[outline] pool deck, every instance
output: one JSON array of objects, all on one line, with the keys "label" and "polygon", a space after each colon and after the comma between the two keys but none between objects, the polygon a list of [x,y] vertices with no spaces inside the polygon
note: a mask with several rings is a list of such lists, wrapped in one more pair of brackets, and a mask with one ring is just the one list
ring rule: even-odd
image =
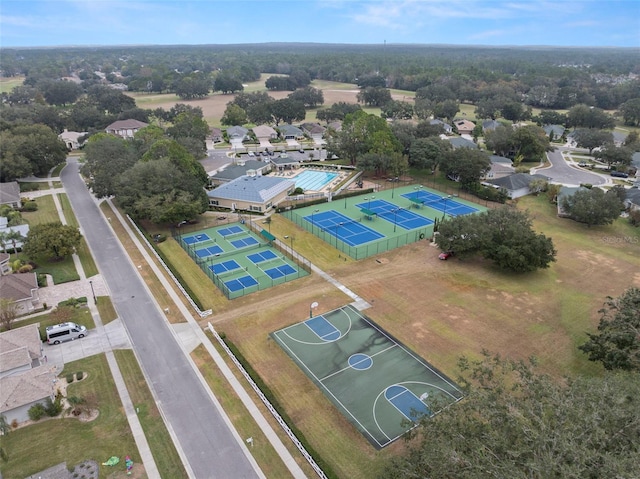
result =
[{"label": "pool deck", "polygon": [[343,171],[332,168],[307,167],[303,168],[299,168],[295,170],[291,170],[279,172],[274,172],[271,176],[288,178],[295,181],[295,178],[306,171],[322,173],[332,173],[337,174],[337,176],[318,190],[305,190],[305,192],[325,192],[333,190],[336,186],[342,182],[352,174],[352,171]]}]

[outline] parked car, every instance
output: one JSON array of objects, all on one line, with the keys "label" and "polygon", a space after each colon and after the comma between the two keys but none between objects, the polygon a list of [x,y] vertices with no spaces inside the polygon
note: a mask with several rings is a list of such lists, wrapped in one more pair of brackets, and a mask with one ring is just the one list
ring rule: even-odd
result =
[{"label": "parked car", "polygon": [[624,172],[618,171],[611,171],[610,174],[612,177],[627,178],[628,178],[628,174]]},{"label": "parked car", "polygon": [[249,157],[254,157],[255,155],[253,151],[249,151],[248,154]]},{"label": "parked car", "polygon": [[303,153],[304,155],[305,151],[304,148],[299,148],[298,152],[301,153]]},{"label": "parked car", "polygon": [[579,162],[578,165],[580,167],[587,167],[587,163],[585,162]]},{"label": "parked car", "polygon": [[450,258],[455,253],[452,251],[446,251],[448,252],[444,252],[440,253],[438,258],[441,260],[446,260]]}]

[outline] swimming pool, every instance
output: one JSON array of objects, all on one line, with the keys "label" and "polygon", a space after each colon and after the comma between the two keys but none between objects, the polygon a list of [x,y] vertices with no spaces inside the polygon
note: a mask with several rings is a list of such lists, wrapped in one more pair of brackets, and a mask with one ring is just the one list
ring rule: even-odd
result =
[{"label": "swimming pool", "polygon": [[338,176],[338,173],[327,172],[306,170],[294,178],[295,186],[303,189],[304,190],[312,190],[317,191],[333,180]]}]

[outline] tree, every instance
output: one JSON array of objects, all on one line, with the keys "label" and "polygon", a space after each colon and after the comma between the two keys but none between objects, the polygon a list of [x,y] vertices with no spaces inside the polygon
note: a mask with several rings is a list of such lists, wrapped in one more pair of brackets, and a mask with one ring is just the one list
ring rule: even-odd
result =
[{"label": "tree", "polygon": [[228,72],[222,72],[215,78],[213,86],[214,91],[221,91],[226,94],[242,91],[244,87],[241,80],[237,78]]},{"label": "tree", "polygon": [[640,125],[640,98],[635,98],[627,101],[620,105],[619,110],[623,117],[625,124],[632,126]]},{"label": "tree", "polygon": [[522,158],[522,161],[543,161],[546,153],[550,147],[549,139],[543,129],[535,125],[527,125],[513,129],[512,143],[515,158]]},{"label": "tree", "polygon": [[18,305],[13,299],[5,298],[0,298],[0,326],[5,330],[10,330],[13,322],[17,318],[18,314]]},{"label": "tree", "polygon": [[484,138],[486,147],[497,155],[505,157],[513,154],[514,148],[514,131],[512,127],[508,127],[504,125],[499,125],[494,130],[490,130],[485,133]]},{"label": "tree", "polygon": [[185,147],[197,160],[206,157],[206,138],[209,133],[209,127],[207,123],[203,118],[201,108],[180,112],[173,120],[173,125],[167,129],[167,134],[172,138]]},{"label": "tree", "polygon": [[81,242],[82,236],[77,228],[57,222],[36,225],[30,228],[23,246],[23,250],[26,255],[30,257],[40,257],[44,256],[55,259],[60,259],[75,253]]},{"label": "tree", "polygon": [[567,114],[568,122],[568,126],[577,128],[581,127],[588,128],[609,129],[614,127],[615,125],[614,119],[603,110],[599,108],[591,107],[584,104],[580,104],[572,107]]},{"label": "tree", "polygon": [[[483,479],[488,477],[503,478],[580,478],[635,477],[640,454],[636,438],[640,433],[640,375],[627,373],[607,374],[602,377],[581,377],[560,381],[538,372],[533,359],[526,362],[493,357],[485,352],[480,360],[473,361],[463,358],[458,363],[463,375],[460,379],[466,398],[444,409],[435,418],[424,417],[408,437],[405,452],[391,458],[379,477],[387,479],[429,478]],[[431,410],[438,410],[438,404],[430,405]]]},{"label": "tree", "polygon": [[588,149],[590,154],[592,154],[593,150],[601,147],[609,143],[613,143],[613,134],[609,131],[597,129],[579,129],[575,131],[574,136],[577,146]]},{"label": "tree", "polygon": [[224,113],[221,119],[221,124],[227,126],[242,125],[247,123],[247,112],[239,106],[232,103],[228,103]]},{"label": "tree", "polygon": [[109,197],[115,194],[115,185],[119,176],[124,173],[135,164],[137,158],[133,143],[120,138],[104,133],[91,137],[84,149],[85,163],[80,170],[85,177],[90,178],[89,185],[97,198]]},{"label": "tree", "polygon": [[70,81],[59,80],[57,81],[49,81],[42,84],[40,88],[43,93],[46,100],[50,105],[56,105],[60,106],[73,103],[77,100],[82,93],[82,88],[75,83]]},{"label": "tree", "polygon": [[619,217],[624,206],[615,191],[608,191],[605,193],[601,188],[580,189],[572,195],[564,197],[561,201],[561,207],[570,218],[576,221],[587,224],[588,227],[595,225],[605,225],[610,224]]},{"label": "tree", "polygon": [[480,150],[467,148],[450,149],[440,164],[440,168],[448,177],[453,178],[460,182],[463,187],[468,187],[473,184],[478,182],[483,175],[490,169],[491,165],[489,155],[485,152]]},{"label": "tree", "polygon": [[409,154],[409,164],[414,167],[422,169],[435,170],[438,166],[442,158],[451,152],[452,148],[450,142],[441,139],[437,137],[430,137],[428,138],[419,138],[411,143]]},{"label": "tree", "polygon": [[539,126],[551,125],[555,124],[563,126],[567,124],[567,118],[566,114],[560,113],[556,111],[552,110],[543,110],[536,116],[532,118]]},{"label": "tree", "polygon": [[612,370],[616,369],[640,372],[640,289],[632,287],[627,290],[618,298],[608,297],[604,308],[599,311],[601,315],[597,334],[588,334],[589,340],[578,348],[589,356],[589,360],[602,363],[606,370]]},{"label": "tree", "polygon": [[344,120],[347,115],[362,110],[362,107],[358,104],[342,102],[337,102],[327,109],[321,110],[316,113],[316,119],[323,121],[328,122],[336,120]]},{"label": "tree", "polygon": [[275,120],[276,126],[281,122],[289,124],[295,121],[305,120],[306,112],[304,105],[301,101],[292,100],[286,97],[285,99],[277,100],[270,104],[269,108],[272,116]]},{"label": "tree", "polygon": [[618,147],[613,144],[607,144],[596,153],[596,158],[607,163],[611,167],[612,165],[623,166],[627,166],[631,163],[634,152],[629,148],[625,147]]},{"label": "tree", "polygon": [[443,118],[451,120],[455,117],[459,110],[459,103],[455,100],[446,100],[442,102],[436,103],[433,107],[433,112],[435,117],[439,118]]},{"label": "tree", "polygon": [[96,107],[99,111],[106,112],[110,114],[118,114],[126,111],[133,110],[136,106],[135,99],[127,95],[120,91],[105,86],[97,85],[90,88],[88,92],[88,98]]},{"label": "tree", "polygon": [[381,113],[384,118],[390,118],[394,119],[407,120],[413,118],[413,107],[410,103],[401,101],[396,101],[392,100],[383,106]]},{"label": "tree", "polygon": [[288,95],[289,99],[302,102],[306,108],[314,108],[324,103],[324,96],[322,91],[318,89],[308,86],[304,88],[298,89],[292,93]]},{"label": "tree", "polygon": [[207,210],[208,204],[208,199],[203,188],[204,184],[201,179],[173,164],[169,158],[162,158],[152,161],[137,162],[126,174],[121,176],[116,187],[116,194],[119,203],[134,219],[146,219],[156,224],[178,223],[183,220],[191,219]]},{"label": "tree", "polygon": [[201,73],[197,73],[181,78],[175,85],[175,89],[176,95],[185,100],[201,98],[208,96],[211,86],[209,78],[205,75]]},{"label": "tree", "polygon": [[389,90],[385,88],[375,87],[367,87],[357,93],[357,101],[366,105],[376,107],[380,107],[385,104],[392,100],[391,94]]},{"label": "tree", "polygon": [[527,214],[519,211],[506,208],[499,208],[478,214],[454,217],[440,223],[438,228],[439,234],[436,238],[436,242],[440,248],[446,251],[455,251],[458,256],[479,254],[492,261],[499,267],[506,270],[516,272],[528,272],[543,268],[547,268],[555,259],[556,252],[551,239],[541,234],[537,234],[533,231],[531,220]]}]

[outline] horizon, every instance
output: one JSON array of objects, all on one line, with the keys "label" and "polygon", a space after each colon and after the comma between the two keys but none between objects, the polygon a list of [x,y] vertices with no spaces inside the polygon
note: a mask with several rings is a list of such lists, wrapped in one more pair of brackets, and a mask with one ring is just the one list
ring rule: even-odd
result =
[{"label": "horizon", "polygon": [[0,6],[0,48],[69,48],[286,44],[461,46],[517,48],[640,48],[640,2],[629,0],[577,0],[558,2],[543,0],[520,1],[490,0],[355,0],[332,0],[301,2],[285,0],[208,0],[180,2],[173,0],[108,1],[104,0],[3,0]]}]

